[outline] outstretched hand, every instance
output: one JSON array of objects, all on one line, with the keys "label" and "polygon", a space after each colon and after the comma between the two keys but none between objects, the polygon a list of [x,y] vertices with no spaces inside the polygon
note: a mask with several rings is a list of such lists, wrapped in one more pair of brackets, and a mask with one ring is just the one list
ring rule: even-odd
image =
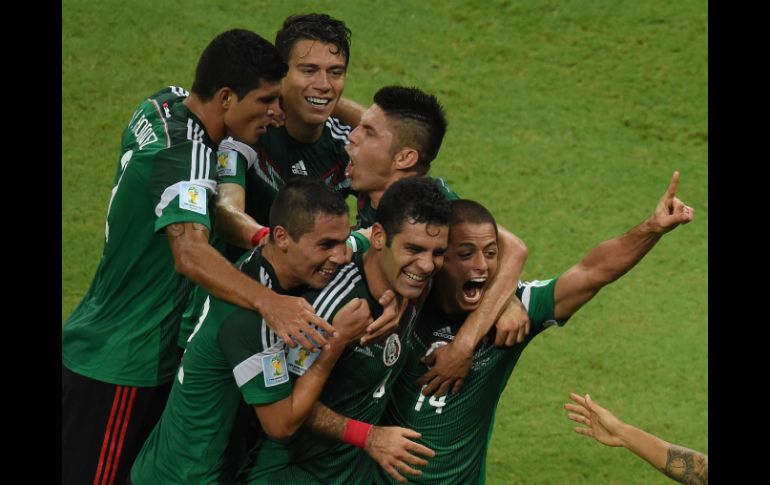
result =
[{"label": "outstretched hand", "polygon": [[417,454],[430,458],[435,457],[435,452],[425,446],[413,441],[420,438],[421,434],[410,429],[392,426],[382,427],[374,425],[369,434],[364,449],[392,478],[402,483],[408,481],[401,473],[418,477],[422,472],[414,467],[424,467],[428,463],[426,459],[422,458]]},{"label": "outstretched hand", "polygon": [[653,227],[654,232],[661,234],[667,233],[681,224],[685,224],[691,221],[694,217],[694,209],[682,202],[676,195],[676,191],[679,183],[680,173],[676,170],[672,176],[669,186],[665,194],[663,195],[649,220]]},{"label": "outstretched hand", "polygon": [[586,425],[587,427],[576,427],[575,431],[580,434],[592,437],[604,445],[617,447],[624,445],[619,436],[621,429],[624,424],[608,410],[593,402],[587,393],[584,397],[572,392],[569,398],[577,404],[565,403],[564,408],[572,412],[566,417],[576,422]]}]

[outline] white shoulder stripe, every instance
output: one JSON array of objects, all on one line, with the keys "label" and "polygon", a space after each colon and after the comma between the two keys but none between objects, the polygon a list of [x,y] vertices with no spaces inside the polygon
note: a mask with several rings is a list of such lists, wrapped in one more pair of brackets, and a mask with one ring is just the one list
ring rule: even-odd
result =
[{"label": "white shoulder stripe", "polygon": [[175,86],[169,86],[170,89],[172,93],[178,96],[186,97],[189,96],[189,92],[183,88]]},{"label": "white shoulder stripe", "polygon": [[343,124],[336,118],[331,117],[327,119],[326,124],[330,131],[330,136],[335,139],[344,141],[347,145],[349,135],[351,131],[351,127],[347,125]]},{"label": "white shoulder stripe", "polygon": [[263,356],[272,355],[283,352],[284,348],[283,342],[281,341],[259,353],[253,355],[248,358],[239,364],[232,370],[238,387],[241,387],[263,372],[262,361]]},{"label": "white shoulder stripe", "polygon": [[331,290],[344,276],[349,271],[356,265],[351,262],[346,265],[340,269],[334,277],[323,289],[319,294],[316,299],[312,304],[313,308],[325,296],[327,292]]},{"label": "white shoulder stripe", "polygon": [[531,296],[531,292],[532,286],[530,285],[525,285],[522,295],[520,300],[521,302],[528,311],[529,309],[530,300]]},{"label": "white shoulder stripe", "polygon": [[191,160],[191,167],[190,178],[191,180],[199,178],[202,179],[206,179],[209,174],[212,149],[197,139],[192,141]]},{"label": "white shoulder stripe", "polygon": [[[262,348],[269,348],[274,344],[273,333],[269,328],[264,318],[262,318],[261,325],[261,330]],[[272,288],[272,282],[269,275],[263,265],[259,267],[259,280],[262,285],[268,288]],[[250,260],[254,253],[253,250],[251,254],[248,258]]]},{"label": "white shoulder stripe", "polygon": [[352,279],[361,275],[355,266],[348,270],[343,278],[333,285],[329,284],[319,296],[314,303],[313,306],[319,315],[326,310],[327,307],[337,295],[341,291],[345,289]]},{"label": "white shoulder stripe", "polygon": [[323,319],[328,321],[328,319],[340,303],[343,298],[352,292],[358,282],[362,280],[361,274],[358,274],[342,292],[338,296],[323,315],[319,315]]},{"label": "white shoulder stripe", "polygon": [[349,134],[352,130],[352,126],[342,123],[340,119],[335,117],[331,117],[327,119],[326,124],[330,129],[339,133],[345,133]]},{"label": "white shoulder stripe", "polygon": [[329,134],[333,137],[332,138],[344,141],[346,145],[349,142],[348,137],[343,135],[339,135],[332,132]]}]

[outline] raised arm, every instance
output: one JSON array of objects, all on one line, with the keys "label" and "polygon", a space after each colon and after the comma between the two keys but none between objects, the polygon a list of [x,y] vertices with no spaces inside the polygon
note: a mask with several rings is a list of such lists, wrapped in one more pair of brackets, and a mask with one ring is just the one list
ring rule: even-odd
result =
[{"label": "raised arm", "polygon": [[559,277],[554,291],[555,315],[556,319],[566,319],[592,298],[604,286],[618,279],[636,265],[657,243],[663,235],[680,225],[688,223],[694,216],[694,210],[676,197],[676,191],[679,180],[679,171],[673,174],[668,188],[651,215],[643,222],[623,235],[599,244],[586,255],[581,262],[571,268]]},{"label": "raised arm", "polygon": [[321,352],[316,360],[295,383],[291,394],[282,400],[269,404],[253,406],[262,426],[268,435],[276,439],[287,439],[298,430],[310,413],[322,390],[336,362],[347,344],[355,340],[371,321],[371,315],[368,305],[365,300],[357,298],[347,303],[335,316],[333,322],[338,335],[328,339],[331,347]]},{"label": "raised arm", "polygon": [[565,408],[570,411],[567,418],[587,426],[574,428],[577,433],[592,437],[604,445],[616,447],[624,447],[642,458],[672,479],[685,484],[708,484],[708,456],[693,450],[669,443],[647,432],[625,423],[601,406],[593,402],[587,393],[584,397],[572,392],[569,398],[577,404],[566,403]]},{"label": "raised arm", "polygon": [[244,249],[251,249],[254,245],[253,237],[263,226],[258,223],[249,215],[245,211],[245,200],[246,196],[244,187],[235,183],[220,183],[218,187],[218,193],[215,201],[217,213],[214,222],[214,231],[227,242]]},{"label": "raised arm", "polygon": [[264,317],[270,327],[290,346],[296,346],[295,339],[302,345],[312,350],[314,346],[308,336],[324,347],[328,342],[310,323],[316,325],[330,334],[334,334],[334,328],[325,321],[316,315],[311,305],[303,298],[279,295],[238,270],[209,244],[209,232],[206,226],[198,223],[174,223],[164,227],[173,255],[176,271],[194,282],[216,297],[244,308],[256,311]]},{"label": "raised arm", "polygon": [[436,455],[432,450],[414,441],[420,438],[421,434],[411,429],[393,426],[383,427],[360,422],[346,417],[332,410],[320,402],[316,402],[306,422],[307,426],[315,433],[331,439],[351,444],[362,448],[394,479],[402,483],[408,481],[401,473],[414,476],[419,476],[423,473],[413,466],[424,467],[428,462],[418,454],[430,458]]},{"label": "raised arm", "polygon": [[506,330],[498,331],[495,344],[505,344],[509,339],[511,346],[516,340],[521,341],[525,333],[529,331],[529,320],[526,310],[515,295],[516,285],[529,252],[522,240],[502,227],[498,225],[499,269],[490,282],[478,308],[471,312],[451,343],[438,349],[423,361],[432,367],[417,381],[419,385],[424,385],[422,393],[427,396],[432,394],[438,397],[445,395],[450,391],[454,393],[459,392],[470,367],[475,348],[496,322],[507,305],[512,305],[510,311],[506,310]]},{"label": "raised arm", "polygon": [[341,97],[338,101],[331,115],[338,118],[344,123],[352,127],[356,127],[360,122],[361,117],[366,108],[362,105],[354,101],[344,97]]}]

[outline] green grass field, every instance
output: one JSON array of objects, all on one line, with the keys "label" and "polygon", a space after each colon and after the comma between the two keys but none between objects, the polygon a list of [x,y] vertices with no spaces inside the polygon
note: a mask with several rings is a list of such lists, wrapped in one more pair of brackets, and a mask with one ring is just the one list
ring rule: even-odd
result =
[{"label": "green grass field", "polygon": [[562,407],[570,390],[590,392],[593,398],[630,422],[676,443],[708,453],[708,42],[707,1],[530,1],[410,0],[386,2],[237,1],[135,2],[64,0],[62,10],[62,321],[67,317],[88,288],[102,248],[106,209],[113,181],[121,133],[138,102],[169,83],[190,88],[199,54],[215,34],[233,27],[249,28],[272,40],[283,19],[293,12],[322,11],[344,20],[354,32],[346,95],[368,105],[375,90],[387,84],[415,85],[437,95],[447,110],[451,126],[431,173],[445,177],[460,195],[486,203],[502,224],[524,239],[531,251],[524,279],[547,278],[568,268],[596,243],[627,231],[651,212],[676,168],[682,172],[679,197],[696,209],[696,220],[666,236],[637,268],[601,293],[565,326],[538,337],[524,354],[500,402],[488,462],[488,484],[663,484],[672,482],[627,451],[605,447],[574,433]]}]

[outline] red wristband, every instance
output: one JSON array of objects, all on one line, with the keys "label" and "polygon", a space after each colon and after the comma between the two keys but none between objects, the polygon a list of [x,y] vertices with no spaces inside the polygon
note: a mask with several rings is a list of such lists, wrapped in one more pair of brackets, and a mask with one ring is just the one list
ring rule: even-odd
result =
[{"label": "red wristband", "polygon": [[270,227],[266,226],[260,229],[254,233],[254,234],[251,238],[251,242],[254,247],[258,246],[261,240],[270,233]]},{"label": "red wristband", "polygon": [[352,419],[349,419],[343,436],[343,441],[352,445],[364,449],[368,435],[373,425]]}]

